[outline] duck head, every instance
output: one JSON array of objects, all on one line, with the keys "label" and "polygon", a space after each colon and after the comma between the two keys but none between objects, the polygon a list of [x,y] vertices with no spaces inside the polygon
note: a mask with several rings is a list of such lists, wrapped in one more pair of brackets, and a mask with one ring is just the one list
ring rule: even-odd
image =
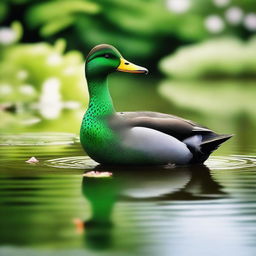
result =
[{"label": "duck head", "polygon": [[142,73],[147,74],[148,70],[145,68],[134,64],[124,59],[117,49],[110,45],[105,44],[101,44],[93,48],[89,53],[86,59],[86,76],[93,77],[99,77],[106,76],[111,73],[116,71],[132,73]]}]

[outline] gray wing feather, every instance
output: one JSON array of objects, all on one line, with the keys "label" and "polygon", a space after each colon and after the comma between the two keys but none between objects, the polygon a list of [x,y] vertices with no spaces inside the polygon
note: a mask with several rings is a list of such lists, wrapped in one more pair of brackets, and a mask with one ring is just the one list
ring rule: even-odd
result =
[{"label": "gray wing feather", "polygon": [[142,127],[133,127],[123,134],[122,143],[125,148],[129,148],[137,151],[142,152],[149,157],[153,159],[157,159],[160,163],[164,163],[187,164],[193,158],[192,154],[185,144],[172,136],[163,133],[153,129]]},{"label": "gray wing feather", "polygon": [[[118,129],[120,133],[126,133],[123,131],[134,131],[133,128],[144,128],[141,133],[140,130],[135,129],[136,133],[133,134],[133,138],[138,137],[138,143],[130,138],[133,143],[131,145],[143,146],[143,149],[148,148],[149,145],[145,146],[145,143],[141,141],[141,137],[143,137],[146,132],[145,128],[149,128],[150,130],[155,131],[153,138],[156,138],[161,141],[160,145],[165,145],[164,140],[168,141],[169,144],[160,155],[164,155],[164,152],[169,152],[175,148],[178,150],[173,158],[188,160],[189,156],[188,152],[184,149],[183,145],[186,146],[193,155],[193,157],[190,161],[190,163],[203,163],[208,157],[210,153],[218,147],[222,143],[231,137],[231,135],[220,135],[209,129],[191,121],[172,115],[164,114],[156,112],[120,112],[110,117],[109,124],[112,129]],[[159,132],[164,136],[158,137]],[[146,139],[152,137],[147,134]],[[168,150],[169,145],[170,145],[170,150]],[[181,144],[177,143],[178,140]]]},{"label": "gray wing feather", "polygon": [[207,128],[188,120],[172,115],[155,112],[121,112],[117,113],[117,117],[122,119],[127,126],[134,127],[144,127],[154,129],[156,130],[172,136],[182,141],[187,138],[197,134],[202,134],[208,139],[216,134],[211,130]]}]

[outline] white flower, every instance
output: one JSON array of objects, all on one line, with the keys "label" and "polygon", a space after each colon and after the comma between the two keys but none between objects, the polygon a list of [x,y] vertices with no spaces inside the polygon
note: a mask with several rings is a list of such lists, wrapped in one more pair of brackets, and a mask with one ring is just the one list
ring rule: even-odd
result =
[{"label": "white flower", "polygon": [[42,43],[36,45],[34,45],[33,48],[30,49],[30,53],[34,55],[42,55],[42,53],[43,53],[47,50],[47,46]]},{"label": "white flower", "polygon": [[252,31],[256,31],[256,13],[250,13],[246,15],[244,19],[244,25],[248,30]]},{"label": "white flower", "polygon": [[67,101],[63,103],[63,107],[67,109],[76,109],[80,108],[81,104],[79,102],[73,101]]},{"label": "white flower", "polygon": [[235,25],[239,24],[242,21],[243,13],[242,9],[238,7],[232,7],[228,9],[225,14],[226,19],[230,24]]},{"label": "white flower", "polygon": [[69,76],[67,75],[71,75],[75,74],[76,70],[77,72],[77,68],[72,66],[68,66],[70,67],[65,68],[63,72],[63,74]]},{"label": "white flower", "polygon": [[13,89],[11,85],[7,84],[0,84],[0,96],[6,96],[12,93],[13,91]]},{"label": "white flower", "polygon": [[61,54],[60,56],[58,53],[54,53],[50,55],[47,59],[47,64],[51,66],[55,66],[60,64],[62,60]]},{"label": "white flower", "polygon": [[230,2],[230,0],[213,0],[214,4],[219,7],[223,7],[229,4]]},{"label": "white flower", "polygon": [[3,27],[1,28],[0,29],[0,44],[7,45],[14,43],[17,38],[17,33],[12,29],[7,27]]},{"label": "white flower", "polygon": [[20,87],[20,92],[25,95],[31,95],[35,94],[35,90],[32,85],[26,84],[22,85]]},{"label": "white flower", "polygon": [[209,32],[216,33],[221,33],[219,32],[223,31],[224,27],[224,23],[222,19],[217,15],[211,15],[207,17],[205,21],[205,26]]},{"label": "white flower", "polygon": [[190,8],[191,2],[190,0],[167,0],[167,8],[172,11],[176,13],[183,13],[185,12]]},{"label": "white flower", "polygon": [[17,74],[17,78],[21,80],[25,80],[28,76],[28,71],[26,70],[19,70]]},{"label": "white flower", "polygon": [[39,101],[39,111],[41,115],[47,119],[54,119],[58,117],[59,116],[62,109],[62,104],[60,90],[60,82],[59,78],[51,77],[44,82],[42,86],[42,94]]}]

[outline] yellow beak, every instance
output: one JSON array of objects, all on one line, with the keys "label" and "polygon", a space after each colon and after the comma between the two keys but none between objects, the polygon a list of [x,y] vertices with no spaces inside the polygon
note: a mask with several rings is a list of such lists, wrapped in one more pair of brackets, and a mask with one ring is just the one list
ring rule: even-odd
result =
[{"label": "yellow beak", "polygon": [[132,73],[143,73],[147,74],[148,72],[149,71],[145,68],[134,64],[122,58],[120,58],[120,64],[117,69],[118,71]]}]

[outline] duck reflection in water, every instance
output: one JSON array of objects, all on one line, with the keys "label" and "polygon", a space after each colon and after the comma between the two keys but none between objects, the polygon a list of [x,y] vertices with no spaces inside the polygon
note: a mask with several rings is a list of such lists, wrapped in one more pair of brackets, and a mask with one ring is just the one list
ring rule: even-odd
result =
[{"label": "duck reflection in water", "polygon": [[222,191],[222,186],[212,178],[209,168],[203,165],[171,168],[164,166],[127,167],[121,166],[99,166],[94,169],[95,172],[107,172],[111,170],[114,176],[102,175],[89,175],[85,172],[82,183],[82,191],[85,198],[89,201],[91,209],[91,216],[89,220],[77,222],[76,225],[78,229],[84,228],[84,237],[88,246],[95,249],[104,249],[112,247],[112,232],[114,225],[111,217],[115,202],[120,201],[160,202],[176,200],[202,200],[217,199],[227,197],[226,193]]}]

